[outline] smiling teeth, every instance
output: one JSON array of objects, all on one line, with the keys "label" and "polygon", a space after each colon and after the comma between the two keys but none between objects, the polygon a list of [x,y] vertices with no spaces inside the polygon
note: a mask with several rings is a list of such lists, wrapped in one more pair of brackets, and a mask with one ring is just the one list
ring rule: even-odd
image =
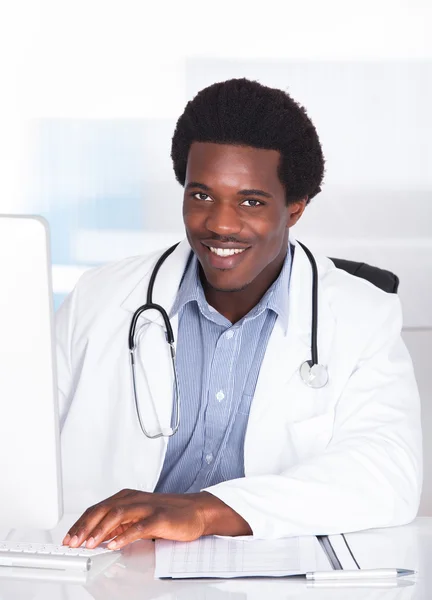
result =
[{"label": "smiling teeth", "polygon": [[211,252],[212,252],[219,256],[224,257],[230,256],[244,252],[245,249],[228,249],[216,248],[210,247]]}]

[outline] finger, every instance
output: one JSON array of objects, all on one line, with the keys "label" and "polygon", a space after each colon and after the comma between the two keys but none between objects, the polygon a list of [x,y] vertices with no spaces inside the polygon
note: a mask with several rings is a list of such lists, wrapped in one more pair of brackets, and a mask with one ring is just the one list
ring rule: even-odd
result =
[{"label": "finger", "polygon": [[133,524],[122,534],[118,536],[107,545],[109,549],[117,550],[139,539],[151,539],[158,536],[154,533],[160,530],[161,526],[161,518],[157,513],[153,513],[148,517]]},{"label": "finger", "polygon": [[141,504],[127,505],[118,504],[112,508],[88,535],[86,547],[91,548],[97,547],[108,536],[113,537],[112,534],[117,528],[123,526],[127,529],[135,523],[140,520],[147,517],[152,514],[154,510],[151,506],[140,503]]},{"label": "finger", "polygon": [[123,524],[118,527],[112,531],[102,540],[99,543],[105,542],[112,539],[126,531],[129,526],[131,526],[131,523],[127,524]]},{"label": "finger", "polygon": [[104,516],[109,512],[112,502],[118,500],[116,499],[124,498],[135,493],[135,490],[124,489],[103,501],[95,505],[88,508],[69,530],[62,543],[71,547],[78,547],[84,542],[87,537],[89,530],[91,531]]},{"label": "finger", "polygon": [[90,511],[86,511],[73,526],[68,533],[70,537],[69,542],[66,542],[66,537],[63,543],[72,547],[80,547],[88,537],[90,533],[105,516],[109,512],[111,507],[106,505],[101,505],[94,508]]}]

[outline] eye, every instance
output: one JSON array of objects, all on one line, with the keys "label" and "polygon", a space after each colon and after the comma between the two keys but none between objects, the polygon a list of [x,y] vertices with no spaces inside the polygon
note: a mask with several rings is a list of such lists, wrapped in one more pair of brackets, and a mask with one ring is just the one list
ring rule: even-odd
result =
[{"label": "eye", "polygon": [[193,193],[192,196],[198,200],[205,201],[210,200],[210,196],[207,195],[207,194],[199,192],[200,193]]},{"label": "eye", "polygon": [[[255,199],[247,199],[241,204],[244,206],[254,207],[263,206],[264,204],[264,203]],[[249,203],[250,204],[245,204],[245,203]]]}]

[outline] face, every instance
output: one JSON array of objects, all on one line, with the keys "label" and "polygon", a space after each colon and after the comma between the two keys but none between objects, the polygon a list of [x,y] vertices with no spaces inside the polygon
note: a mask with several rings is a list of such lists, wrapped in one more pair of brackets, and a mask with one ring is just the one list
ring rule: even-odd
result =
[{"label": "face", "polygon": [[304,210],[305,200],[286,205],[285,190],[277,175],[280,155],[277,151],[229,145],[195,142],[191,147],[188,158],[183,207],[183,216],[188,240],[201,265],[207,282],[213,289],[221,291],[241,291],[253,282],[262,281],[263,285],[270,284],[277,277],[287,250],[288,230],[298,219]]}]

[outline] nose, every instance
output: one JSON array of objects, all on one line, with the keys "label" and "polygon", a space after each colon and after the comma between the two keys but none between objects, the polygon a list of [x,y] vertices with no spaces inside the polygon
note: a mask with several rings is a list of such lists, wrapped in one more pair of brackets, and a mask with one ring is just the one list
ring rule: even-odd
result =
[{"label": "nose", "polygon": [[210,210],[206,220],[206,227],[211,232],[221,236],[226,236],[238,234],[242,229],[242,222],[240,216],[237,211],[236,207],[229,203],[215,202]]}]

